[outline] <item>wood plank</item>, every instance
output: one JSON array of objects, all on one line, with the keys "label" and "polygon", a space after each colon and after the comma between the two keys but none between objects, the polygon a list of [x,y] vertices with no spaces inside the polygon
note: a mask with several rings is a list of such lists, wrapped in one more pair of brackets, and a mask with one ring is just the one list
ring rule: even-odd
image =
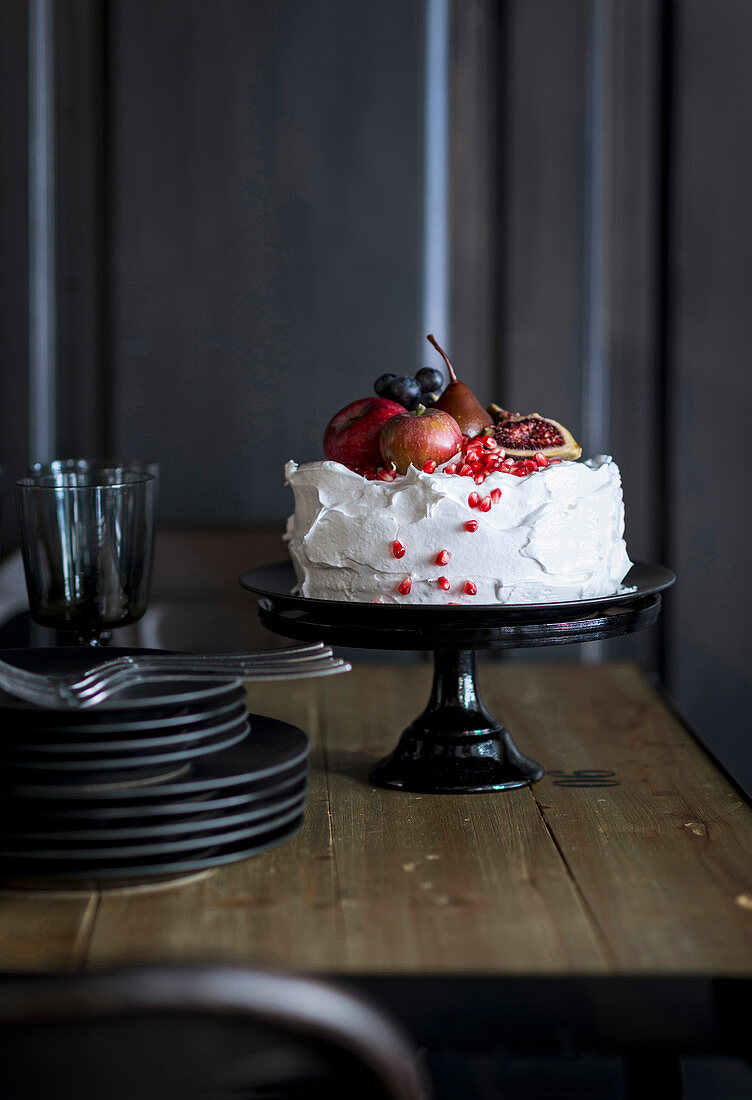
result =
[{"label": "wood plank", "polygon": [[[549,773],[535,788],[535,796],[588,909],[614,958],[614,972],[630,973],[750,975],[752,961],[752,810],[667,708],[643,675],[630,666],[615,665],[597,668],[564,667],[504,669],[487,679],[489,704],[509,726],[521,748],[541,761]],[[587,769],[602,769],[616,786],[565,786],[557,771],[572,775]]]},{"label": "wood plank", "polygon": [[[368,769],[393,743],[428,695],[430,671],[426,666],[364,666],[337,680],[254,687],[253,706],[308,729],[314,740],[312,792],[305,828],[299,836],[276,850],[181,887],[104,892],[96,912],[78,899],[0,898],[1,960],[12,968],[146,961],[223,960],[280,965],[313,972],[419,974],[631,974],[748,976],[752,957],[752,812],[637,670],[629,667],[502,666],[482,664],[480,676],[491,709],[510,726],[521,748],[541,760],[549,774],[533,789],[472,798],[411,795],[370,788]],[[562,776],[596,768],[615,786],[562,786]]]},{"label": "wood plank", "polygon": [[336,901],[335,873],[329,826],[328,797],[318,733],[318,683],[295,683],[255,685],[248,702],[251,709],[291,722],[308,731],[313,741],[311,783],[305,825],[300,834],[277,849],[212,873],[194,884],[179,889],[109,892],[103,895],[87,958],[90,966],[130,962],[206,960],[266,964],[325,971],[333,968],[341,952],[342,928]]},{"label": "wood plank", "polygon": [[349,691],[324,695],[324,738],[330,787],[334,848],[346,933],[347,956],[341,962],[342,971],[406,973],[469,973],[604,972],[607,963],[585,910],[527,788],[500,795],[456,797],[406,794],[368,787],[369,766],[393,747],[402,728],[414,718],[428,697],[431,671],[426,665],[400,668],[357,669],[350,677]]},{"label": "wood plank", "polygon": [[30,972],[54,970],[71,971],[79,968],[86,953],[97,905],[97,893],[8,890],[0,890],[0,972]]}]

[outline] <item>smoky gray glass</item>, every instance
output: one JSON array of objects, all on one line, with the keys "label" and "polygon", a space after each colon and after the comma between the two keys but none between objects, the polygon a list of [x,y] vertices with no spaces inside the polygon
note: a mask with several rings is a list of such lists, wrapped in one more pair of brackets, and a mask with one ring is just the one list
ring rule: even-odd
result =
[{"label": "smoky gray glass", "polygon": [[80,473],[87,474],[118,470],[147,473],[158,479],[159,471],[159,463],[138,459],[113,458],[80,458],[54,459],[47,462],[35,462],[29,468],[29,476],[35,478],[52,474],[69,473]]},{"label": "smoky gray glass", "polygon": [[143,616],[148,601],[153,551],[156,479],[150,474],[114,468],[87,471],[65,470],[24,478],[15,483],[25,574],[32,620],[54,630],[75,631],[81,644],[100,645],[107,641],[111,630],[135,622]]}]

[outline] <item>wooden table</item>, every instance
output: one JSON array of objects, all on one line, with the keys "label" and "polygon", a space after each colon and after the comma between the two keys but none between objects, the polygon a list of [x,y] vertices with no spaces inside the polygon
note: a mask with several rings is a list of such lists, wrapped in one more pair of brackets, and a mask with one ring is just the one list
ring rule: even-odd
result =
[{"label": "wooden table", "polygon": [[389,749],[429,696],[430,665],[359,666],[350,675],[321,681],[253,687],[250,708],[290,721],[308,731],[313,741],[311,793],[304,830],[281,848],[182,885],[78,894],[1,894],[0,899],[0,968],[9,971],[74,970],[135,962],[220,961],[267,964],[356,981],[391,1005],[425,1042],[499,1042],[556,1050],[563,1041],[601,1049],[747,1051],[752,970],[752,811],[744,798],[682,725],[641,672],[630,666],[551,666],[489,663],[480,666],[480,680],[488,707],[511,729],[520,748],[545,765],[547,775],[533,787],[492,795],[456,796],[410,795],[369,787],[369,766]]}]

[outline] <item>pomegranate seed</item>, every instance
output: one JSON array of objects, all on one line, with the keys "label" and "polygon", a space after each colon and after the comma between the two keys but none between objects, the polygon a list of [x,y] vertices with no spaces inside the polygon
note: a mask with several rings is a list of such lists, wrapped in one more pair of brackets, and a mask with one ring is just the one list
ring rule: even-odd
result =
[{"label": "pomegranate seed", "polygon": [[447,591],[450,589],[450,582],[446,576],[439,577],[437,582],[439,586],[442,590]]},{"label": "pomegranate seed", "polygon": [[441,549],[437,554],[435,558],[435,564],[441,566],[446,565],[450,559],[451,555],[449,551],[445,549]]},{"label": "pomegranate seed", "polygon": [[436,470],[436,462],[433,460],[428,460],[422,467],[423,472],[430,474]]},{"label": "pomegranate seed", "polygon": [[513,475],[519,477],[523,477],[527,476],[527,472],[524,468],[514,467],[509,472]]},{"label": "pomegranate seed", "polygon": [[409,594],[411,590],[411,580],[409,577],[405,577],[398,587],[398,592],[403,595]]},{"label": "pomegranate seed", "polygon": [[483,446],[490,451],[496,450],[499,447],[495,439],[492,435],[486,435],[483,440]]},{"label": "pomegranate seed", "polygon": [[393,482],[396,476],[393,472],[382,469],[379,469],[377,476],[378,480],[385,482]]},{"label": "pomegranate seed", "polygon": [[536,471],[538,467],[536,462],[531,459],[525,459],[524,464],[526,471],[530,473]]},{"label": "pomegranate seed", "polygon": [[404,556],[406,552],[405,547],[397,540],[392,541],[392,549],[393,555],[396,559],[400,559]]},{"label": "pomegranate seed", "polygon": [[465,522],[464,527],[466,531],[471,533],[476,531],[479,525],[477,520],[470,520]]},{"label": "pomegranate seed", "polygon": [[489,455],[486,459],[484,465],[485,469],[491,472],[499,468],[500,463],[500,459],[495,455]]},{"label": "pomegranate seed", "polygon": [[499,488],[495,488],[491,491],[490,496],[491,500],[494,504],[498,504],[501,499],[502,494],[502,490]]},{"label": "pomegranate seed", "polygon": [[461,438],[461,443],[462,449],[466,448],[469,442],[469,438],[468,436],[463,434]]},{"label": "pomegranate seed", "polygon": [[478,505],[478,510],[484,513],[490,511],[492,505],[491,496],[484,496],[480,501]]},{"label": "pomegranate seed", "polygon": [[538,466],[544,468],[549,465],[549,459],[545,455],[540,452],[537,452],[534,457],[536,462]]},{"label": "pomegranate seed", "polygon": [[467,580],[463,586],[463,590],[465,594],[473,596],[477,594],[477,586],[471,580]]},{"label": "pomegranate seed", "polygon": [[459,472],[460,472],[460,476],[474,476],[472,467],[468,464],[464,464],[461,468]]},{"label": "pomegranate seed", "polygon": [[467,502],[470,508],[477,508],[479,504],[480,500],[480,495],[476,492],[472,492],[468,497]]},{"label": "pomegranate seed", "polygon": [[507,459],[508,460],[503,461],[499,469],[503,472],[511,472],[514,464],[511,460]]},{"label": "pomegranate seed", "polygon": [[479,473],[474,475],[474,482],[478,485],[482,484],[485,480],[485,474]]},{"label": "pomegranate seed", "polygon": [[457,468],[455,464],[450,464],[445,467],[443,472],[448,475],[452,475],[456,473]]}]

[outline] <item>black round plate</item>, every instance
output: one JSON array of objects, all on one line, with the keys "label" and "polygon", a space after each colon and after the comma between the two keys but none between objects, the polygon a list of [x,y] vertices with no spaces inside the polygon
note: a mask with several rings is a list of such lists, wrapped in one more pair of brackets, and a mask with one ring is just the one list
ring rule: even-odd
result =
[{"label": "black round plate", "polygon": [[13,821],[0,824],[0,847],[21,845],[42,848],[52,845],[61,851],[84,844],[100,846],[130,842],[158,842],[163,839],[185,839],[208,833],[227,832],[250,825],[264,823],[294,809],[303,812],[307,794],[307,782],[285,797],[271,797],[243,809],[231,809],[220,813],[211,810],[189,813],[177,819],[150,824],[125,822],[115,825],[104,823],[100,826],[86,825],[64,828],[43,818],[20,817]]},{"label": "black round plate", "polygon": [[153,800],[142,797],[128,802],[121,800],[114,806],[109,798],[100,796],[100,800],[88,799],[77,802],[55,799],[26,798],[17,796],[4,796],[0,802],[0,833],[4,821],[12,822],[24,818],[43,821],[55,827],[63,828],[96,824],[139,824],[143,822],[206,812],[221,812],[248,808],[274,797],[284,798],[303,788],[309,772],[307,760],[272,779],[232,789],[232,793],[212,797],[213,792],[185,797]]},{"label": "black round plate", "polygon": [[2,838],[3,847],[0,851],[0,860],[21,859],[34,863],[54,863],[60,860],[73,861],[82,864],[92,861],[104,860],[121,863],[127,861],[182,856],[205,849],[207,845],[228,844],[251,840],[274,828],[286,826],[300,815],[302,806],[298,804],[294,808],[272,815],[264,821],[233,828],[223,833],[218,833],[211,836],[184,836],[170,840],[164,839],[148,843],[119,844],[108,847],[106,845],[74,848],[61,842],[58,848],[56,836],[52,835],[45,839],[46,848],[39,848],[39,842],[23,842],[7,835]]},{"label": "black round plate", "polygon": [[125,712],[113,721],[111,714],[97,715],[96,709],[73,712],[25,712],[12,716],[4,709],[0,741],[21,737],[25,739],[62,738],[73,741],[91,738],[105,738],[112,734],[126,734],[130,736],[148,736],[155,731],[179,731],[186,730],[227,714],[246,700],[243,686],[230,689],[227,694],[201,703],[175,708],[158,708],[156,717],[142,718],[135,712]]},{"label": "black round plate", "polygon": [[275,610],[296,610],[309,613],[320,622],[340,626],[350,625],[389,629],[418,629],[429,630],[437,627],[481,625],[486,622],[497,624],[524,622],[568,621],[583,618],[595,612],[655,594],[671,586],[676,578],[672,571],[662,566],[639,562],[634,564],[624,580],[620,590],[612,595],[558,603],[474,605],[433,605],[381,604],[314,599],[291,594],[296,581],[292,563],[288,561],[252,569],[240,578],[241,586],[271,602]]},{"label": "black round plate", "polygon": [[[149,717],[153,708],[169,706],[177,707],[215,699],[236,690],[240,683],[240,677],[230,681],[226,677],[218,680],[164,681],[145,683],[123,689],[107,701],[85,711],[75,712],[77,716],[95,713],[108,716],[122,712],[144,711],[142,717]],[[82,675],[87,670],[119,656],[143,654],[155,654],[154,650],[112,648],[106,647],[98,652],[84,646],[62,646],[46,648],[33,648],[1,651],[0,655],[4,661],[29,671],[47,674],[61,674],[76,673]],[[54,713],[57,721],[61,713],[68,715],[72,712],[65,708],[43,708],[16,698],[0,690],[0,708],[37,714]]]},{"label": "black round plate", "polygon": [[223,815],[250,812],[303,794],[308,788],[308,770],[302,769],[280,784],[270,785],[267,789],[223,798],[169,803],[157,806],[107,807],[82,809],[76,806],[63,809],[24,800],[4,800],[0,806],[0,835],[10,832],[43,830],[48,833],[58,830],[136,828],[146,824],[153,828],[165,823],[182,822],[208,815],[216,818]]},{"label": "black round plate", "polygon": [[[232,788],[253,785],[263,786],[286,777],[286,773],[307,760],[310,744],[307,734],[295,727],[265,716],[251,715],[252,733],[223,752],[210,755],[193,763],[188,772],[172,780],[141,787],[125,787],[108,791],[106,797],[108,804],[143,799],[150,802],[178,799],[207,793],[230,792]],[[6,774],[0,787],[0,795],[74,802],[101,801],[103,796],[99,783],[57,784],[12,780]]]},{"label": "black round plate", "polygon": [[17,753],[4,752],[0,765],[5,772],[20,771],[26,772],[105,773],[178,764],[209,754],[217,753],[237,743],[248,735],[249,725],[245,715],[241,714],[239,718],[235,718],[224,724],[224,729],[210,734],[198,744],[174,747],[171,751],[162,747],[150,752],[142,749],[123,755],[74,756],[63,754],[44,756],[31,756],[23,750]]},{"label": "black round plate", "polygon": [[[47,731],[42,735],[36,731],[25,738],[16,731],[17,740],[0,746],[0,760],[7,754],[27,753],[42,759],[49,755],[76,756],[88,755],[95,757],[122,753],[155,752],[161,749],[177,749],[181,746],[189,747],[205,740],[213,735],[225,732],[247,717],[246,703],[242,700],[230,706],[221,708],[216,714],[202,714],[202,722],[186,727],[172,728],[169,732],[161,733],[161,727],[146,731],[140,731],[133,737],[118,733],[105,740],[78,740],[78,734],[75,740],[60,739],[60,731]],[[55,741],[51,743],[49,737],[54,737]],[[158,732],[161,736],[151,736]]]},{"label": "black round plate", "polygon": [[6,886],[36,888],[65,884],[72,888],[93,889],[106,884],[132,885],[189,874],[240,861],[268,850],[295,836],[301,829],[305,818],[302,814],[285,825],[273,827],[255,837],[253,841],[245,840],[211,846],[204,851],[182,858],[151,858],[121,862],[104,858],[98,864],[84,868],[73,860],[67,867],[58,863],[28,865],[24,857],[5,860],[0,874],[0,879]]}]

